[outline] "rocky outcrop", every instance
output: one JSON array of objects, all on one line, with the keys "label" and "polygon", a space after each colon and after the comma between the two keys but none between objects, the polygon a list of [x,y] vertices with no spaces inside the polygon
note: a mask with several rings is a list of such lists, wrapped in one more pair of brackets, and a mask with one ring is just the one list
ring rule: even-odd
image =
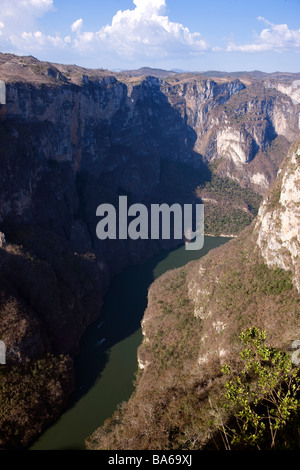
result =
[{"label": "rocky outcrop", "polygon": [[198,153],[207,156],[204,151],[206,140],[204,137],[211,134],[212,129],[220,125],[219,115],[223,105],[229,101],[231,97],[245,89],[245,85],[239,80],[229,80],[224,82],[211,79],[206,79],[194,77],[192,78],[183,76],[181,79],[176,81],[171,79],[169,86],[162,84],[162,90],[167,97],[171,105],[180,112],[182,118],[186,119],[187,123],[196,133],[196,138],[194,146],[194,150]]},{"label": "rocky outcrop", "polygon": [[256,228],[258,235],[257,242],[260,248],[262,255],[269,266],[277,266],[283,269],[292,271],[295,284],[300,292],[300,263],[299,259],[300,247],[300,139],[292,147],[287,158],[279,172],[278,180],[265,200],[260,208]]},{"label": "rocky outcrop", "polygon": [[236,166],[240,164],[245,164],[250,162],[254,158],[256,151],[256,146],[255,142],[251,136],[248,132],[244,130],[240,130],[228,127],[217,132],[217,151],[219,156],[231,159]]},{"label": "rocky outcrop", "polygon": [[268,81],[228,79],[203,79],[182,76],[176,83],[175,77],[169,78],[170,86],[162,88],[172,106],[176,108],[195,132],[197,137],[193,149],[208,162],[213,162],[219,175],[228,176],[238,181],[244,186],[252,187],[261,194],[265,194],[270,184],[276,177],[279,166],[290,145],[298,135],[299,129],[299,104],[288,96],[278,87],[271,88]]},{"label": "rocky outcrop", "polygon": [[281,82],[277,82],[273,80],[271,80],[266,82],[266,86],[270,87],[271,88],[275,88],[282,93],[285,94],[291,98],[294,104],[300,104],[300,80],[289,81],[291,82],[289,83]]}]

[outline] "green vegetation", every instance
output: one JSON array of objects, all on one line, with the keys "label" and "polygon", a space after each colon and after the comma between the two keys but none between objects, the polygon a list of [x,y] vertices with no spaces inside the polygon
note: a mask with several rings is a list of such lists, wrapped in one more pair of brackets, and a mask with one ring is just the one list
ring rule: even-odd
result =
[{"label": "green vegetation", "polygon": [[[183,371],[184,365],[191,360],[196,359],[199,345],[201,328],[201,320],[197,319],[193,314],[193,306],[187,296],[185,284],[186,280],[186,271],[180,270],[173,274],[171,281],[166,283],[164,300],[159,301],[157,305],[160,320],[157,326],[155,320],[149,324],[149,342],[140,348],[140,353],[146,357],[151,356],[152,360],[155,358],[152,366],[158,376],[167,369],[172,369],[177,374]],[[176,291],[176,298],[172,297]],[[195,331],[199,332],[195,336]],[[168,328],[168,333],[165,332]]]},{"label": "green vegetation", "polygon": [[222,423],[222,418],[220,426],[222,439],[226,449],[242,449],[254,447],[259,450],[264,449],[289,449],[298,447],[297,436],[297,430],[299,433],[300,391],[300,382],[299,369],[293,365],[289,356],[282,351],[271,348],[265,345],[266,333],[255,326],[247,329],[241,333],[240,338],[244,348],[240,354],[243,365],[238,374],[234,374],[227,364],[223,365],[222,370],[229,378],[225,385],[226,391],[222,406],[229,410],[232,416],[227,425]]},{"label": "green vegetation", "polygon": [[229,178],[222,178],[217,175],[213,174],[210,181],[205,184],[204,188],[207,192],[211,191],[217,196],[224,198],[229,199],[235,203],[242,205],[246,205],[249,210],[257,213],[259,206],[261,202],[262,197],[250,189],[241,187],[237,182]]},{"label": "green vegetation", "polygon": [[293,285],[291,279],[291,272],[278,268],[272,269],[272,277],[270,277],[270,269],[265,264],[261,263],[255,266],[254,272],[254,276],[251,283],[252,288],[253,292],[258,291],[264,294],[268,295],[275,294],[277,295],[293,289]]},{"label": "green vegetation", "polygon": [[247,226],[251,224],[258,212],[262,197],[251,189],[242,187],[235,181],[226,177],[221,177],[215,174],[215,169],[212,164],[208,170],[207,168],[195,169],[185,164],[163,160],[161,170],[161,182],[158,192],[164,195],[165,202],[174,202],[185,203],[193,200],[199,203],[199,198],[203,201],[205,208],[205,233],[215,236],[223,234],[228,235],[235,235],[239,233]]},{"label": "green vegetation", "polygon": [[[220,303],[227,308],[234,303],[235,296],[246,301],[252,297],[263,294],[265,296],[279,295],[293,289],[293,285],[291,279],[291,272],[278,268],[271,269],[269,268],[258,260],[252,265],[253,272],[251,276],[243,275],[243,266],[240,267],[236,266],[224,276],[217,288],[217,292],[223,299],[224,303]],[[239,304],[239,301],[236,301],[236,308]]]},{"label": "green vegetation", "polygon": [[229,178],[222,178],[212,173],[211,181],[197,187],[197,196],[204,200],[205,210],[205,233],[217,236],[223,234],[234,235],[240,232],[253,221],[258,212],[262,197],[250,189],[241,187],[237,182]]},{"label": "green vegetation", "polygon": [[[188,363],[192,363],[196,360],[201,336],[201,320],[197,318],[193,315],[193,306],[186,292],[186,270],[176,270],[172,275],[165,283],[163,300],[154,301],[155,316],[147,324],[147,329],[146,333],[149,340],[140,346],[139,351],[139,356],[144,362],[151,361],[151,372],[155,381],[160,380],[167,370],[172,372],[177,377],[179,373],[184,375],[184,369]],[[173,296],[176,291],[176,297]]]},{"label": "green vegetation", "polygon": [[224,211],[224,206],[215,205],[215,208],[211,205],[205,204],[205,233],[214,236],[226,235],[230,236],[233,235],[237,235],[241,231],[253,221],[253,217],[242,210],[233,208],[230,212]]}]

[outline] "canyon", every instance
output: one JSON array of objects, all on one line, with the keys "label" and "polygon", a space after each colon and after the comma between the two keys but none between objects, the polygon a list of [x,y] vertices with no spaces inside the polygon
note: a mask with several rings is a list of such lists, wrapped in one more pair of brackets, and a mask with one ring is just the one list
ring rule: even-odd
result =
[{"label": "canyon", "polygon": [[[231,368],[230,381],[241,369],[240,360],[241,356],[240,333],[254,327],[267,333],[269,346],[292,356],[294,346],[300,334],[299,259],[300,212],[298,199],[300,139],[291,148],[280,170],[278,178],[263,201],[257,219],[236,238],[223,246],[215,249],[199,260],[191,262],[181,268],[169,271],[151,285],[148,296],[148,305],[142,321],[143,341],[138,350],[139,371],[135,385],[135,390],[129,401],[123,403],[110,418],[86,440],[87,449],[148,450],[218,450],[226,448],[220,437],[220,429],[224,430],[230,417],[220,404],[228,392],[226,377],[222,371],[224,365]],[[299,415],[295,419],[291,436],[287,437],[286,430],[279,438],[279,449],[297,449],[299,445],[295,437],[299,428]]]},{"label": "canyon", "polygon": [[[236,235],[255,219],[260,202],[276,179],[278,171],[291,145],[299,135],[298,77],[291,75],[258,77],[246,73],[239,76],[206,76],[202,74],[173,74],[161,77],[123,72],[84,69],[74,66],[41,62],[34,58],[0,54],[0,78],[6,85],[6,103],[0,105],[0,227],[1,235],[0,258],[0,337],[7,346],[7,369],[0,369],[5,399],[1,414],[0,448],[18,448],[26,446],[51,422],[58,417],[74,387],[73,357],[79,352],[79,345],[83,332],[101,313],[103,298],[113,277],[127,266],[145,261],[162,249],[178,245],[178,241],[118,240],[98,240],[96,209],[102,202],[116,205],[120,196],[127,196],[130,204],[177,203],[194,203],[203,201],[208,218],[207,233]],[[280,191],[280,216],[269,213],[265,202],[261,207],[257,221],[259,245],[268,265],[276,264],[283,269],[293,269],[294,283],[298,286],[297,229],[292,233],[289,227],[297,222],[298,199],[293,202],[289,199],[297,186],[298,174],[291,170],[289,174],[283,169],[285,191]],[[192,296],[199,322],[208,316],[206,303],[211,291],[201,287],[199,295]],[[140,365],[152,362],[145,352],[139,352]],[[213,323],[221,330],[226,322],[221,315]],[[197,272],[190,282],[190,292],[196,289]],[[284,248],[286,254],[279,259],[276,253]],[[295,152],[291,163],[297,168],[298,162]],[[275,231],[280,217],[282,232]],[[23,382],[22,401],[18,384]],[[271,227],[273,236],[271,241],[267,234]],[[34,389],[36,400],[29,400]]]}]

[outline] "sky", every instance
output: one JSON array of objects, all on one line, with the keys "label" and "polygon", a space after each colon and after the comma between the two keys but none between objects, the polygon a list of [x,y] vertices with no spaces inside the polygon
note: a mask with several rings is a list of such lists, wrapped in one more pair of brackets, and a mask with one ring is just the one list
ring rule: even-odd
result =
[{"label": "sky", "polygon": [[14,53],[18,55],[33,55],[39,59],[58,63],[75,64],[90,68],[103,68],[113,70],[135,69],[145,66],[188,71],[218,70],[231,72],[245,70],[300,72],[300,0],[80,0],[0,0],[0,51]]}]

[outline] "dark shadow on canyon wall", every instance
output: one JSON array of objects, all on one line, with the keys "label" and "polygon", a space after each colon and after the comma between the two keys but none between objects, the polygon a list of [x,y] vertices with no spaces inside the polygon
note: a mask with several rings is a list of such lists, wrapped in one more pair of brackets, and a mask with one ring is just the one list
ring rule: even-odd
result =
[{"label": "dark shadow on canyon wall", "polygon": [[[196,134],[179,112],[170,105],[157,80],[148,76],[140,85],[136,86],[130,94],[125,84],[112,80],[109,87],[104,84],[90,83],[82,87],[64,84],[58,87],[36,87],[21,83],[13,86],[20,87],[19,94],[22,98],[20,105],[25,111],[27,100],[35,113],[26,117],[13,115],[10,105],[10,86],[7,90],[7,113],[0,126],[0,137],[2,144],[0,163],[0,231],[4,232],[8,243],[23,247],[18,256],[24,258],[23,269],[10,277],[11,285],[17,285],[19,294],[45,328],[53,351],[74,354],[78,348],[78,340],[88,324],[99,316],[103,296],[112,277],[127,267],[149,259],[161,250],[173,247],[173,242],[160,243],[143,240],[99,240],[96,235],[97,218],[96,209],[101,203],[110,203],[117,207],[119,195],[128,194],[128,203],[189,203],[197,201],[194,192],[198,184],[210,179],[210,173],[202,161],[202,157],[193,151]],[[102,106],[110,100],[119,100],[119,106],[110,118],[92,113],[87,105],[83,112],[82,99],[94,106]],[[71,159],[61,154],[68,150],[72,150]],[[51,109],[55,116],[44,115],[46,109]],[[71,112],[77,102],[79,113]],[[51,308],[55,323],[51,322]],[[64,345],[63,334],[68,338]],[[75,312],[75,323],[71,312]]]},{"label": "dark shadow on canyon wall", "polygon": [[[153,280],[152,269],[130,272],[130,266],[140,264],[154,257],[153,266],[167,255],[164,251],[178,246],[178,241],[112,240],[100,241],[96,235],[96,208],[104,202],[117,206],[119,195],[128,195],[128,204],[143,203],[148,206],[153,203],[196,203],[195,189],[198,185],[210,179],[210,172],[193,148],[197,137],[195,132],[169,103],[167,98],[161,91],[157,80],[148,78],[133,90],[129,99],[126,85],[114,81],[109,90],[96,84],[90,84],[84,88],[65,85],[49,91],[44,87],[26,89],[23,95],[35,103],[35,113],[29,118],[14,117],[8,112],[0,124],[0,139],[2,147],[0,159],[0,201],[2,209],[0,216],[0,231],[4,231],[8,245],[16,247],[5,254],[2,273],[18,301],[26,307],[26,314],[39,324],[39,345],[34,345],[37,336],[31,336],[32,357],[48,352],[78,355],[79,347],[87,353],[76,357],[76,367],[81,384],[72,395],[70,407],[91,387],[105,366],[108,349],[138,329],[146,306],[148,287]],[[86,120],[82,112],[75,123],[70,120],[70,102],[62,105],[63,89],[73,94],[73,103],[80,100],[81,93],[92,102],[113,99],[109,94],[122,95],[120,106],[111,119],[97,118],[87,111]],[[43,118],[45,106],[51,106],[55,113],[56,95],[62,93],[57,104],[57,118],[50,121]],[[101,322],[103,317],[104,323],[101,328],[90,327],[80,345],[80,339],[87,327],[97,319]],[[109,308],[101,312],[104,294],[110,297]],[[123,309],[115,308],[113,302],[122,296]],[[61,155],[70,148],[72,152],[71,161]],[[119,274],[111,291],[108,287],[112,279]],[[136,102],[133,110],[129,103],[133,98]],[[97,346],[103,337],[106,341]],[[30,356],[28,346],[25,353]]]}]

